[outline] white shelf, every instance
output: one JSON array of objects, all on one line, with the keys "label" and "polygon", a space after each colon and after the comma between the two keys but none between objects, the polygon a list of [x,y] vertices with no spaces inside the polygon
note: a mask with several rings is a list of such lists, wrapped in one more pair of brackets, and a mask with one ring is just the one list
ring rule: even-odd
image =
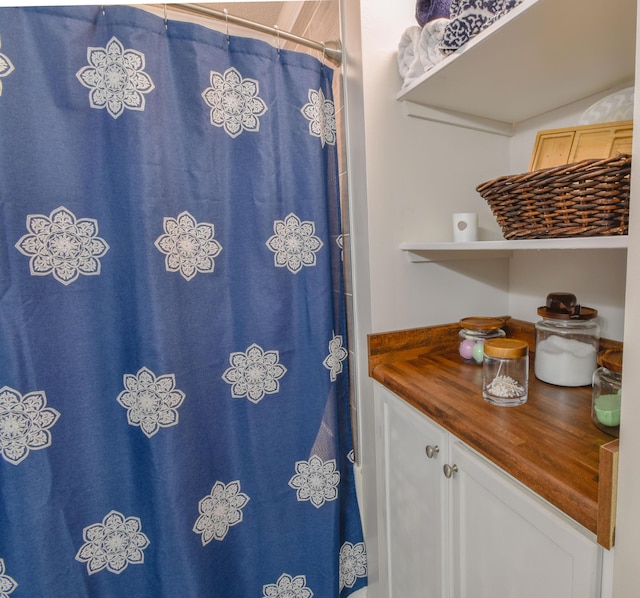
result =
[{"label": "white shelf", "polygon": [[491,259],[508,258],[512,256],[513,251],[532,250],[568,250],[607,249],[626,249],[628,244],[628,236],[617,236],[585,237],[550,239],[512,240],[465,242],[413,243],[404,242],[400,244],[400,248],[411,262],[436,262],[456,260]]},{"label": "white shelf", "polygon": [[509,135],[516,123],[586,97],[634,81],[635,49],[636,2],[631,0],[525,0],[520,5],[397,95],[397,99],[406,102],[409,115]]}]

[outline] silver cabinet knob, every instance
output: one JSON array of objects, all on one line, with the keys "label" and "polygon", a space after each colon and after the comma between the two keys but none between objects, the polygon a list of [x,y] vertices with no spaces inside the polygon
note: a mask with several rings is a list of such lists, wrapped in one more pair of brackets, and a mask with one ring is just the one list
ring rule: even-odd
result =
[{"label": "silver cabinet knob", "polygon": [[435,446],[429,445],[427,445],[425,449],[427,457],[430,459],[434,458],[439,452],[440,448],[436,445]]},{"label": "silver cabinet knob", "polygon": [[446,478],[450,478],[454,475],[453,474],[458,472],[458,467],[456,464],[452,465],[446,464],[443,467],[443,471]]}]

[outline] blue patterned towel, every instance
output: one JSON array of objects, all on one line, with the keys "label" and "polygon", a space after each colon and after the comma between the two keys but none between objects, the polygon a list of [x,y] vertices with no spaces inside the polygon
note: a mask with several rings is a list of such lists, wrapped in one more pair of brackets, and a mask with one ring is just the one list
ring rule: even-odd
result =
[{"label": "blue patterned towel", "polygon": [[450,21],[444,33],[440,48],[444,54],[449,54],[455,51],[523,1],[521,0],[452,0],[450,11]]},{"label": "blue patterned towel", "polygon": [[450,18],[450,8],[453,0],[417,0],[416,7],[416,19],[420,27],[424,27],[425,24],[439,18]]}]

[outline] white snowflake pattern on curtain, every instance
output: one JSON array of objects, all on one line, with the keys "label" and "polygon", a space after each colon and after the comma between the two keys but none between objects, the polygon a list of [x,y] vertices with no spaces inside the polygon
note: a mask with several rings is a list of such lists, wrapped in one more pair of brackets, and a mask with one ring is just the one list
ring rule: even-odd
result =
[{"label": "white snowflake pattern on curtain", "polygon": [[330,378],[332,382],[336,381],[337,377],[343,370],[343,361],[347,358],[348,354],[347,350],[342,346],[343,342],[342,335],[337,335],[333,331],[333,337],[329,343],[329,353],[322,363],[330,372]]},{"label": "white snowflake pattern on curtain", "polygon": [[311,221],[301,221],[296,214],[291,213],[282,220],[274,221],[274,234],[266,242],[268,248],[274,252],[274,263],[276,267],[285,267],[295,274],[301,271],[304,266],[316,266],[316,254],[323,246],[322,240],[315,235],[315,223]]},{"label": "white snowflake pattern on curtain", "polygon": [[259,82],[251,78],[244,78],[236,68],[230,67],[223,74],[215,71],[210,72],[210,86],[203,91],[201,95],[205,102],[210,108],[210,121],[211,125],[224,128],[225,132],[232,138],[239,136],[243,131],[258,132],[260,125],[259,117],[267,111],[267,105],[259,96]]},{"label": "white snowflake pattern on curtain", "polygon": [[289,574],[283,573],[279,578],[275,584],[268,584],[263,586],[263,598],[313,598],[314,594],[306,585],[306,576],[304,575],[293,577]]},{"label": "white snowflake pattern on curtain", "polygon": [[357,579],[367,576],[367,556],[364,542],[357,543],[354,545],[349,542],[345,542],[340,549],[339,566],[340,571],[339,576],[339,591],[346,587],[351,588],[354,586]]},{"label": "white snowflake pattern on curtain", "polygon": [[117,402],[127,410],[127,421],[132,426],[138,426],[149,439],[157,433],[159,429],[177,425],[179,421],[178,409],[184,401],[185,393],[175,388],[175,374],[166,374],[158,377],[146,367],[142,367],[136,375],[126,374],[122,377],[125,389],[116,398]]},{"label": "white snowflake pattern on curtain", "polygon": [[149,539],[141,530],[141,520],[137,517],[127,517],[115,510],[111,510],[103,519],[101,523],[93,524],[84,528],[83,533],[84,543],[76,554],[76,560],[86,563],[88,575],[92,575],[104,569],[115,574],[119,574],[126,569],[129,564],[144,564],[144,549],[148,547],[150,543]]},{"label": "white snowflake pattern on curtain", "polygon": [[87,52],[88,65],[83,67],[75,75],[82,85],[90,89],[89,96],[91,109],[105,109],[115,120],[127,109],[141,111],[145,109],[145,94],[151,92],[155,86],[150,76],[144,72],[145,64],[145,55],[141,52],[131,49],[125,50],[123,45],[115,36],[110,39],[105,48],[97,47],[88,47]]},{"label": "white snowflake pattern on curtain", "polygon": [[296,490],[297,500],[301,502],[310,501],[314,507],[319,508],[327,501],[337,500],[338,494],[338,485],[340,481],[340,472],[336,470],[336,459],[324,461],[314,454],[309,461],[298,461],[295,465],[296,474],[289,480],[289,486]]},{"label": "white snowflake pattern on curtain", "polygon": [[315,90],[309,88],[308,95],[309,102],[302,107],[301,111],[304,116],[309,122],[309,132],[311,136],[318,137],[321,141],[322,148],[326,144],[335,145],[336,141],[336,125],[335,106],[333,101],[325,98],[322,89]]},{"label": "white snowflake pattern on curtain", "polygon": [[197,273],[213,273],[215,266],[215,259],[220,253],[223,246],[214,238],[215,228],[212,223],[203,222],[199,223],[188,211],[183,211],[176,218],[166,217],[162,220],[165,234],[159,236],[154,243],[158,250],[165,255],[165,267],[168,272],[179,272],[188,281],[194,278]]},{"label": "white snowflake pattern on curtain", "polygon": [[99,258],[103,257],[109,249],[107,242],[98,236],[98,222],[91,218],[77,218],[72,212],[62,206],[51,212],[49,216],[38,214],[27,215],[26,227],[30,232],[19,239],[15,246],[24,255],[30,257],[30,271],[33,276],[44,276],[52,274],[55,279],[63,284],[68,285],[77,280],[80,275],[99,275],[101,271],[101,263]]},{"label": "white snowflake pattern on curtain", "polygon": [[[11,74],[14,70],[14,66],[8,56],[3,53],[0,53],[0,96],[2,95],[3,85],[2,78],[6,77]],[[2,41],[0,36],[0,49],[2,46]]]},{"label": "white snowflake pattern on curtain", "polygon": [[0,389],[0,453],[7,462],[17,465],[26,459],[31,451],[39,450],[51,446],[52,440],[50,429],[56,422],[60,415],[58,411],[47,406],[47,399],[44,391],[35,391],[22,396],[19,392],[12,388],[5,386]]},{"label": "white snowflake pattern on curtain", "polygon": [[279,390],[279,381],[288,370],[279,361],[279,354],[277,350],[265,351],[255,343],[247,348],[246,352],[232,352],[229,358],[230,366],[225,372],[222,377],[224,381],[231,385],[232,397],[237,398],[245,397],[255,404],[262,400],[266,394],[276,394]]},{"label": "white snowflake pattern on curtain", "polygon": [[8,598],[18,586],[18,583],[10,576],[6,573],[5,564],[3,558],[0,558],[0,598]]},{"label": "white snowflake pattern on curtain", "polygon": [[228,532],[230,527],[237,525],[244,519],[242,510],[251,499],[241,491],[240,481],[236,480],[226,485],[222,481],[217,481],[212,488],[211,493],[200,500],[198,505],[200,514],[193,527],[194,532],[201,535],[201,540],[203,547],[213,540],[223,541]]}]

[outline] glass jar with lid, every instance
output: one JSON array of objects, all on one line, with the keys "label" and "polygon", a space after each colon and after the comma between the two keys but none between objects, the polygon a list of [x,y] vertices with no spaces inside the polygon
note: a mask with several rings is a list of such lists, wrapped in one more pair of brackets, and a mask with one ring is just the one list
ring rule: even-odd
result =
[{"label": "glass jar with lid", "polygon": [[597,355],[599,347],[599,326],[596,320],[597,310],[577,304],[575,295],[568,293],[552,293],[547,296],[547,304],[537,309],[542,319],[536,323],[536,344],[534,362],[535,377],[544,382],[560,386],[575,387],[591,385],[593,374],[597,366]]},{"label": "glass jar with lid", "polygon": [[484,355],[483,350],[484,342],[489,339],[496,338],[502,338],[506,336],[505,332],[502,327],[506,321],[502,318],[478,316],[462,318],[459,323],[462,328],[459,333],[459,354],[466,362],[478,364],[482,364]]},{"label": "glass jar with lid", "polygon": [[511,406],[522,405],[527,401],[528,393],[528,374],[529,368],[528,345],[526,341],[509,338],[487,340],[484,344],[483,383],[483,397],[487,402],[501,406]]},{"label": "glass jar with lid", "polygon": [[598,362],[600,366],[593,374],[592,409],[592,422],[600,429],[606,433],[615,437],[619,436],[622,387],[622,360],[623,354],[621,350],[608,350],[598,355]]}]

